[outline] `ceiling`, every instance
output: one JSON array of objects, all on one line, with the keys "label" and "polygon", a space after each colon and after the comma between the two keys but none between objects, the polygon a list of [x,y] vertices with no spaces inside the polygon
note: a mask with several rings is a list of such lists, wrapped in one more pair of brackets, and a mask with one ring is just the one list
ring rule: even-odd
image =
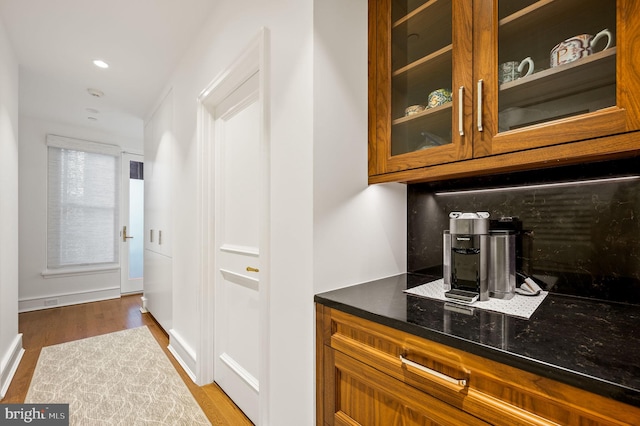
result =
[{"label": "ceiling", "polygon": [[[3,22],[20,65],[20,114],[54,121],[67,125],[86,127],[124,137],[141,139],[143,122],[167,84],[172,72],[211,12],[216,0],[0,0],[0,18]],[[101,59],[109,64],[109,69],[101,69],[92,64],[93,59]],[[89,94],[88,89],[96,89],[105,93],[101,98]]]}]

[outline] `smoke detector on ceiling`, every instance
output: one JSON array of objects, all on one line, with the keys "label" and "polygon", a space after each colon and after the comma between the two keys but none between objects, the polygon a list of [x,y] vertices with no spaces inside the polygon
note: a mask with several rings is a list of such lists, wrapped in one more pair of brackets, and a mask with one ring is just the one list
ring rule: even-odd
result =
[{"label": "smoke detector on ceiling", "polygon": [[97,89],[92,88],[88,88],[87,90],[90,95],[98,98],[104,96],[104,92],[101,91]]}]

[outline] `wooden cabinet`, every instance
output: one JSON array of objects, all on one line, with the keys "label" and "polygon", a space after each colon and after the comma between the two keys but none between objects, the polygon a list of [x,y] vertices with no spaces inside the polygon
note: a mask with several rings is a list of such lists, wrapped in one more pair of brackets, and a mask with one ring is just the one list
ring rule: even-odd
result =
[{"label": "wooden cabinet", "polygon": [[[546,164],[571,163],[632,155],[640,150],[639,137],[630,133],[640,130],[640,76],[635,52],[640,46],[640,3],[632,0],[603,1],[557,0],[369,0],[369,174],[371,183],[390,181],[421,181],[538,167]],[[534,67],[523,66],[519,75],[501,72],[513,68],[528,57]],[[439,89],[450,91],[451,97],[442,103],[430,98]],[[573,36],[590,35],[592,41],[579,41]]]},{"label": "wooden cabinet", "polygon": [[432,425],[447,424],[470,425],[486,425],[489,424],[463,411],[389,376],[354,358],[332,349],[326,349],[328,371],[331,376],[328,381],[336,384],[336,399],[333,404],[329,403],[325,410],[334,422],[329,421],[324,424],[394,425]]},{"label": "wooden cabinet", "polygon": [[317,425],[386,425],[456,425],[461,424],[528,425],[575,424],[608,425],[636,424],[640,416],[640,409],[493,361],[317,304],[316,309]]}]

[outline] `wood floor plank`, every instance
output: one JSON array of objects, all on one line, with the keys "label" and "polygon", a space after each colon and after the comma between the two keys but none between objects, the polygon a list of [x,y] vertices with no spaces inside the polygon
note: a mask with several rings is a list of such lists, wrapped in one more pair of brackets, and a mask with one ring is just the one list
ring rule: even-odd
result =
[{"label": "wood floor plank", "polygon": [[241,426],[253,424],[215,383],[200,387],[191,380],[167,349],[169,342],[168,336],[150,314],[141,314],[139,309],[141,304],[140,295],[128,295],[117,299],[23,313],[19,314],[19,332],[23,334],[23,345],[25,353],[2,403],[23,403],[27,393],[40,352],[43,347],[146,325],[174,366],[209,420],[215,426]]}]

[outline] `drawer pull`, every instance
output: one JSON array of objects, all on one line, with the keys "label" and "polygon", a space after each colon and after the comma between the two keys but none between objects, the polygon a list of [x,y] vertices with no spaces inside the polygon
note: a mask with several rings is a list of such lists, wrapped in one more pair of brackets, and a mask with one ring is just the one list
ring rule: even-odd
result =
[{"label": "drawer pull", "polygon": [[434,370],[412,361],[406,358],[402,355],[400,355],[400,359],[402,363],[408,365],[417,369],[427,374],[437,377],[450,383],[456,385],[463,387],[467,385],[467,379],[460,379],[451,377]]}]

